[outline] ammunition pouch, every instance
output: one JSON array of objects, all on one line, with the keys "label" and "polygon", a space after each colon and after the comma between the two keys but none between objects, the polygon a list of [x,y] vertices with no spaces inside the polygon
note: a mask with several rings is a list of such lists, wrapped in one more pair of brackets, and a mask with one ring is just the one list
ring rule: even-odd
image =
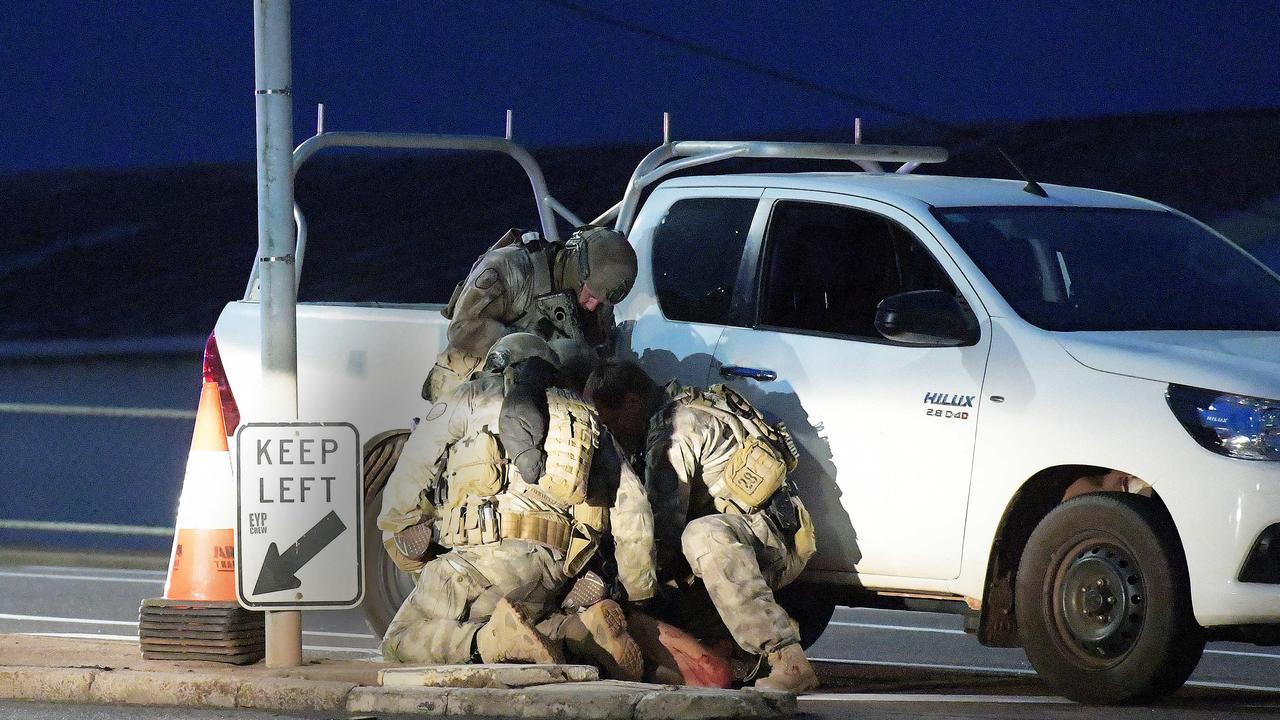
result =
[{"label": "ammunition pouch", "polygon": [[595,450],[599,443],[600,428],[594,411],[575,393],[553,388],[547,391],[549,422],[547,436],[543,446],[546,456],[544,473],[536,484],[560,504],[577,506],[586,500],[588,481]]},{"label": "ammunition pouch", "polygon": [[466,547],[493,543],[501,540],[499,518],[494,498],[469,496],[461,502],[444,508],[440,524],[440,544],[452,548]]},{"label": "ammunition pouch", "polygon": [[501,539],[519,539],[541,544],[564,552],[569,546],[572,533],[572,525],[568,519],[558,513],[533,511],[534,512],[505,512],[500,517]]}]

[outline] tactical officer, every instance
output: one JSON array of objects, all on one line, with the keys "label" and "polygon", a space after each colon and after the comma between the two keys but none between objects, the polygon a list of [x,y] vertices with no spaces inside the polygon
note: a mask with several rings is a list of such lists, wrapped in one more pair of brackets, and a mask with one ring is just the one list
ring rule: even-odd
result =
[{"label": "tactical officer", "polygon": [[588,379],[586,394],[627,451],[639,453],[643,439],[646,486],[653,505],[660,580],[681,580],[690,572],[701,580],[724,625],[739,647],[766,660],[771,674],[756,681],[757,686],[799,692],[817,687],[818,680],[802,649],[797,628],[772,593],[798,577],[815,549],[812,521],[787,476],[799,457],[785,426],[771,424],[739,394],[722,384],[705,391],[671,384],[660,390],[636,363],[608,360]]},{"label": "tactical officer", "polygon": [[[593,410],[575,393],[552,386],[546,390],[547,423],[539,476],[526,478],[504,451],[500,422],[509,390],[520,382],[520,369],[528,364],[554,367],[557,359],[545,341],[526,332],[503,337],[490,352],[485,372],[459,387],[446,403],[439,403],[412,433],[386,486],[379,520],[388,552],[404,570],[418,572],[416,587],[391,621],[381,649],[388,660],[430,663],[499,662],[564,662],[563,650],[598,663],[614,678],[638,680],[643,670],[639,649],[627,633],[624,613],[616,601],[604,599],[579,613],[558,611],[567,584],[592,557],[599,543],[611,533],[619,580],[626,602],[651,598],[655,588],[653,520],[641,481],[626,464],[611,436],[601,428]],[[431,560],[433,543],[449,550]]]},{"label": "tactical officer", "polygon": [[585,226],[575,231],[565,243],[546,243],[538,234],[511,230],[476,262],[465,280],[457,286],[443,316],[451,320],[447,333],[448,344],[437,359],[423,387],[423,398],[434,401],[445,399],[451,391],[475,372],[488,349],[501,337],[519,331],[534,332],[545,339],[568,338],[591,348],[606,342],[613,325],[612,305],[621,301],[631,289],[638,268],[634,250],[623,235],[605,227]]}]

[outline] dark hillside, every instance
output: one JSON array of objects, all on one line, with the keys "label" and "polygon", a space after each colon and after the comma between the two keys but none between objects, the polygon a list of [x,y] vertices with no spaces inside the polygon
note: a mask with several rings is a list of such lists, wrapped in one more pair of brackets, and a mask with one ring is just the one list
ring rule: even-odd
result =
[{"label": "dark hillside", "polygon": [[[111,172],[41,173],[0,178],[0,341],[187,335],[207,333],[225,302],[241,297],[257,244],[254,167],[244,164]],[[312,161],[298,179],[297,196],[308,217],[311,235],[300,296],[304,300],[443,301],[478,253],[510,226],[532,226],[536,220],[528,184],[515,162],[496,156],[433,155],[413,158],[342,154]],[[1038,181],[1095,187],[1148,197],[1192,213],[1280,263],[1280,131],[1280,110],[1230,113],[1124,116],[979,127],[956,133],[894,131],[868,132],[867,142],[939,143],[953,150],[953,161],[928,170],[942,174],[1013,177],[991,142],[999,142]],[[634,166],[650,147],[551,148],[536,153],[554,195],[587,220],[617,201]],[[785,139],[838,139],[832,132]]]}]

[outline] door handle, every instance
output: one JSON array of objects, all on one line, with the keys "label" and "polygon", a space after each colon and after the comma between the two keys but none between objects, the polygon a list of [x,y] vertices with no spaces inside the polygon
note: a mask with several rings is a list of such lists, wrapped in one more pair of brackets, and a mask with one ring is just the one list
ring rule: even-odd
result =
[{"label": "door handle", "polygon": [[729,378],[744,378],[764,382],[773,381],[777,379],[777,372],[766,369],[760,369],[738,366],[728,365],[720,367],[719,372],[722,377]]}]

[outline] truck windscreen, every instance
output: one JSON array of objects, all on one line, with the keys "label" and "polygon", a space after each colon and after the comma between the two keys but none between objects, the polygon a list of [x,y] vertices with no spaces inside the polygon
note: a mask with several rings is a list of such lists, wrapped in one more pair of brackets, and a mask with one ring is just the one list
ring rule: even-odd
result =
[{"label": "truck windscreen", "polygon": [[934,208],[933,213],[1018,314],[1037,327],[1055,331],[1110,330],[1213,330],[1280,331],[1280,281],[1243,252],[1189,220],[1167,211],[1105,208],[1031,207]]}]

